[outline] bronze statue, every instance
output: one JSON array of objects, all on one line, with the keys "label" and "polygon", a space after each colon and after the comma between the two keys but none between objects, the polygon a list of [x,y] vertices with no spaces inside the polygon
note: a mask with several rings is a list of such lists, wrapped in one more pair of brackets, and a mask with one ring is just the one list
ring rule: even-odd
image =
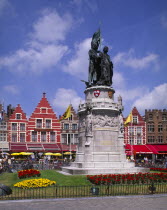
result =
[{"label": "bronze statue", "polygon": [[112,85],[113,69],[113,64],[111,60],[110,61],[110,56],[106,53],[108,52],[108,48],[106,45],[103,49],[103,53],[100,53],[101,61],[100,65],[101,69],[101,76],[98,82],[99,85],[105,85],[110,86]]},{"label": "bronze statue", "polygon": [[110,61],[110,56],[106,53],[108,53],[108,48],[106,45],[103,49],[103,53],[97,50],[100,44],[101,38],[100,34],[100,30],[99,30],[93,34],[91,44],[91,48],[89,51],[89,69],[88,82],[82,80],[87,86],[88,87],[99,85],[103,85],[110,86],[112,85],[113,69],[113,64],[111,60]]},{"label": "bronze statue", "polygon": [[95,85],[97,82],[100,76],[99,73],[100,75],[100,58],[98,54],[99,51],[97,51],[98,48],[97,43],[93,42],[91,42],[91,49],[89,51],[89,74],[88,78],[89,86],[93,85],[91,84]]}]

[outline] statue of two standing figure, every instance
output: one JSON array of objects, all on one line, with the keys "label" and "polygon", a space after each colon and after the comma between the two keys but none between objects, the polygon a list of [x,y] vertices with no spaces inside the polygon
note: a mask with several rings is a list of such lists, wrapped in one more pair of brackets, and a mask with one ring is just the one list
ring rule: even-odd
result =
[{"label": "statue of two standing figure", "polygon": [[111,60],[110,61],[110,56],[107,54],[109,49],[108,48],[106,45],[103,49],[103,52],[99,51],[98,50],[100,43],[101,39],[100,34],[100,30],[98,30],[98,31],[94,33],[92,39],[91,44],[91,48],[89,51],[89,68],[88,85],[89,87],[97,85],[103,85],[110,86],[112,85],[113,69],[113,64]]}]

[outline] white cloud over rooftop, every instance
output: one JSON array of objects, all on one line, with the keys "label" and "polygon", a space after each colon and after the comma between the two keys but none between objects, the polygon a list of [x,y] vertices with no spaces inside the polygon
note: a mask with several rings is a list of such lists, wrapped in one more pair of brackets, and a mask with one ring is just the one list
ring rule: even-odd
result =
[{"label": "white cloud over rooftop", "polygon": [[140,110],[144,111],[146,109],[163,109],[167,107],[167,83],[163,83],[165,84],[159,84],[161,85],[157,86],[152,90],[144,94],[140,97],[134,102],[133,106],[135,106]]},{"label": "white cloud over rooftop", "polygon": [[127,52],[119,52],[113,59],[113,60],[116,65],[120,65],[120,64],[134,69],[141,70],[146,68],[150,66],[154,66],[152,67],[157,70],[158,66],[158,55],[154,53],[150,53],[142,57],[136,57],[134,49],[131,49]]},{"label": "white cloud over rooftop", "polygon": [[78,95],[76,91],[72,89],[60,88],[56,91],[55,96],[52,102],[53,106],[60,109],[61,111],[62,109],[62,112],[66,110],[69,105],[69,104],[73,104],[72,105],[77,112],[78,106],[83,99]]}]

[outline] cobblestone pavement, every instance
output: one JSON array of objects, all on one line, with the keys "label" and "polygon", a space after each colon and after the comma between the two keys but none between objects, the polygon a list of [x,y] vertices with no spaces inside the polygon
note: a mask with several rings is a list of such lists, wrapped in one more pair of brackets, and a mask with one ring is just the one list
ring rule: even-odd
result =
[{"label": "cobblestone pavement", "polygon": [[93,209],[100,210],[132,210],[130,209],[139,210],[166,210],[167,208],[167,194],[163,195],[137,196],[127,196],[107,197],[91,198],[87,198],[65,199],[51,199],[31,200],[27,200],[5,201],[0,201],[0,210],[20,210],[18,209],[27,210],[50,210],[54,209],[59,210],[95,210]]}]

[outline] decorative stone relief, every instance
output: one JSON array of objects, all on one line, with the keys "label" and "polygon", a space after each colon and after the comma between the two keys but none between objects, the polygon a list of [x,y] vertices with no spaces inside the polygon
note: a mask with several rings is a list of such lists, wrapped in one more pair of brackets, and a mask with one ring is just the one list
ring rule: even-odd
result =
[{"label": "decorative stone relief", "polygon": [[120,133],[123,133],[124,128],[123,117],[121,113],[119,115],[119,129]]},{"label": "decorative stone relief", "polygon": [[88,135],[92,135],[92,116],[91,112],[88,112],[88,114],[86,118],[86,128],[85,133],[86,131],[86,137]]},{"label": "decorative stone relief", "polygon": [[81,119],[80,117],[79,124],[79,130],[83,129],[81,128],[85,129],[85,118],[83,116]]},{"label": "decorative stone relief", "polygon": [[117,127],[118,125],[118,117],[110,117],[106,115],[105,116],[99,115],[95,115],[93,118],[93,126],[97,128],[98,127]]}]

